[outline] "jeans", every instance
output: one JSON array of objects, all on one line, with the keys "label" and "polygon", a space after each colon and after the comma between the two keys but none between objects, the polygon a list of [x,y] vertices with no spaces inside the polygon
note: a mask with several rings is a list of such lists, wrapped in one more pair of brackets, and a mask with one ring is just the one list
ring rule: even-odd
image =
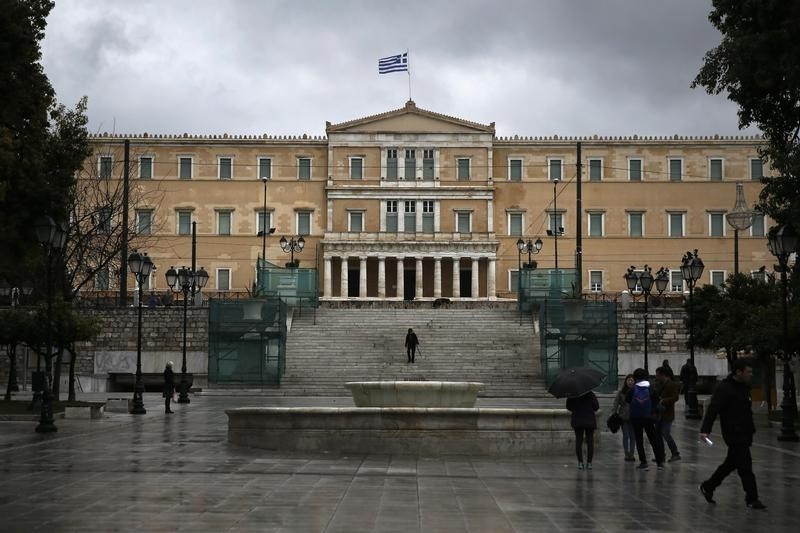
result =
[{"label": "jeans", "polygon": [[755,476],[752,471],[752,462],[749,445],[743,444],[735,444],[728,447],[727,455],[724,461],[703,485],[708,491],[713,492],[732,471],[737,470],[746,496],[746,502],[752,502],[758,499],[758,494]]},{"label": "jeans", "polygon": [[407,357],[409,362],[414,362],[415,359],[416,345],[412,345],[407,347]]},{"label": "jeans", "polygon": [[671,427],[674,421],[672,420],[661,420],[657,423],[661,434],[664,441],[668,446],[673,457],[680,455],[676,444],[674,440],[671,435]]},{"label": "jeans", "polygon": [[583,463],[583,440],[585,435],[586,439],[587,455],[587,462],[591,463],[593,458],[594,444],[593,434],[595,429],[591,428],[574,428],[576,439],[576,455],[579,463]]},{"label": "jeans", "polygon": [[622,432],[622,439],[624,452],[626,457],[634,455],[635,447],[635,435],[632,423],[628,420],[629,421],[623,421],[621,428]]},{"label": "jeans", "polygon": [[635,434],[636,446],[640,462],[646,464],[647,460],[644,449],[643,433],[646,433],[651,446],[655,454],[657,464],[662,465],[665,459],[664,447],[662,438],[656,427],[654,421],[650,420],[634,420],[632,421]]}]

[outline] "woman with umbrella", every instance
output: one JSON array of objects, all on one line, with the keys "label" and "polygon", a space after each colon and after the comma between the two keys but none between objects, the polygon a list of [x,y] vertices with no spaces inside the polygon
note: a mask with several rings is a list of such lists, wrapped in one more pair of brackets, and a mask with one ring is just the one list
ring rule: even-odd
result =
[{"label": "woman with umbrella", "polygon": [[[574,430],[576,439],[575,445],[576,455],[578,462],[577,468],[591,470],[594,448],[594,431],[597,426],[595,412],[599,410],[599,402],[592,390],[602,382],[605,376],[595,369],[584,367],[563,370],[550,387],[549,392],[558,398],[567,397],[566,407],[571,413],[571,424]],[[587,453],[587,463],[583,462],[583,442],[585,438]]]}]

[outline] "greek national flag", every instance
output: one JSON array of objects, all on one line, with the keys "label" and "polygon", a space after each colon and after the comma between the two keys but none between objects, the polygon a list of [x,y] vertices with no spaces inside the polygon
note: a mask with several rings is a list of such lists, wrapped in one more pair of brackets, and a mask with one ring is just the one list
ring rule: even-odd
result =
[{"label": "greek national flag", "polygon": [[383,74],[397,72],[408,71],[408,52],[379,59],[379,74]]}]

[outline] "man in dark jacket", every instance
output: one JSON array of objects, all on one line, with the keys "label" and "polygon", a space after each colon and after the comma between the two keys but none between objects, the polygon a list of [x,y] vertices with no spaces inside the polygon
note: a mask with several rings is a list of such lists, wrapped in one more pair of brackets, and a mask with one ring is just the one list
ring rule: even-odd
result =
[{"label": "man in dark jacket", "polygon": [[412,328],[409,328],[405,341],[405,346],[407,349],[407,357],[409,363],[415,363],[415,354],[417,346],[420,344],[418,339]]},{"label": "man in dark jacket", "polygon": [[681,387],[684,395],[684,400],[686,405],[689,405],[688,391],[695,386],[698,380],[698,373],[696,368],[692,363],[691,359],[687,359],[686,363],[681,367],[680,374]]},{"label": "man in dark jacket", "polygon": [[173,412],[170,407],[170,403],[175,392],[175,384],[173,368],[173,362],[169,361],[166,365],[163,375],[164,379],[163,396],[165,399],[165,414],[172,414]]},{"label": "man in dark jacket", "polygon": [[722,436],[728,448],[726,459],[716,470],[709,479],[700,484],[700,491],[709,503],[714,503],[713,492],[732,471],[737,470],[744,489],[747,507],[754,509],[763,509],[767,507],[759,501],[756,480],[752,470],[752,461],[750,449],[755,431],[752,412],[752,404],[749,385],[753,372],[753,361],[747,358],[740,358],[733,363],[733,372],[718,385],[712,396],[710,405],[707,410],[700,431],[700,439],[707,440],[711,432],[715,418],[719,413]]},{"label": "man in dark jacket", "polygon": [[635,383],[633,388],[628,392],[626,400],[630,407],[630,421],[634,430],[637,451],[640,461],[639,469],[648,470],[649,468],[644,449],[644,434],[646,434],[655,455],[658,470],[663,470],[665,457],[663,441],[656,424],[658,418],[657,414],[658,396],[651,388],[647,372],[641,368],[637,368],[633,374]]},{"label": "man in dark jacket", "polygon": [[660,399],[658,409],[660,416],[657,423],[657,433],[660,433],[664,441],[670,449],[671,455],[669,462],[677,461],[681,459],[681,455],[671,434],[671,429],[675,416],[675,404],[679,398],[678,385],[672,379],[672,370],[664,367],[660,367],[656,369],[656,384],[655,389],[657,394]]}]

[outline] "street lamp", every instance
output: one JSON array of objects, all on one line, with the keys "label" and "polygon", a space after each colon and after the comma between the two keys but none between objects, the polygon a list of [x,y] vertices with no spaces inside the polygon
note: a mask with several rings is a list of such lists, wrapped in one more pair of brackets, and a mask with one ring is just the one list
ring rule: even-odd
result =
[{"label": "street lamp", "polygon": [[[42,381],[42,393],[40,421],[35,430],[40,433],[56,432],[57,428],[54,423],[52,408],[53,397],[51,386],[51,379],[52,361],[51,357],[52,343],[52,321],[53,293],[52,274],[53,262],[65,244],[66,233],[62,225],[55,222],[50,216],[45,215],[38,218],[34,225],[38,241],[44,248],[46,255],[46,276],[47,294],[45,362],[45,375]],[[40,357],[37,357],[37,374],[41,377],[40,370]],[[36,394],[34,396],[34,405],[37,401]]]},{"label": "street lamp", "polygon": [[131,414],[147,414],[143,404],[144,383],[142,379],[141,364],[142,332],[142,310],[143,286],[145,282],[149,277],[154,267],[153,263],[146,253],[139,254],[136,250],[127,259],[130,272],[134,275],[138,286],[138,315],[137,338],[137,358],[133,402]]},{"label": "street lamp", "polygon": [[626,283],[631,295],[635,298],[637,291],[644,295],[644,369],[649,375],[648,354],[648,310],[649,298],[654,284],[660,296],[667,287],[669,280],[669,272],[663,267],[660,268],[655,277],[652,274],[651,266],[645,265],[641,272],[637,272],[635,266],[630,266],[624,276]]},{"label": "street lamp", "polygon": [[[517,242],[517,246],[521,263],[521,255],[527,252],[528,256],[528,261],[523,267],[527,269],[535,269],[537,266],[536,262],[532,260],[531,256],[539,253],[543,246],[543,241],[538,237],[535,242],[528,239],[526,243],[521,237]],[[520,264],[520,272],[523,265]]]},{"label": "street lamp", "polygon": [[[696,368],[695,361],[693,331],[694,326],[693,321],[693,293],[695,285],[702,275],[704,268],[703,262],[699,257],[697,248],[694,253],[687,251],[683,257],[680,269],[682,277],[689,287],[689,337],[690,359],[692,367]],[[698,409],[696,386],[695,380],[690,380],[689,387],[686,394],[686,398],[688,403],[685,415],[686,419],[701,419]]]},{"label": "street lamp", "polygon": [[553,211],[554,215],[553,222],[553,227],[546,230],[547,236],[554,236],[554,252],[555,260],[554,264],[556,273],[558,276],[558,237],[563,234],[564,228],[558,224],[557,195],[556,187],[560,180],[556,178],[557,179],[553,179]]},{"label": "street lamp", "polygon": [[185,266],[177,270],[172,265],[165,274],[167,285],[175,292],[183,292],[183,333],[181,379],[180,382],[178,403],[191,403],[188,394],[188,384],[186,374],[187,367],[186,362],[187,328],[187,313],[188,297],[190,293],[194,294],[196,289],[202,289],[207,283],[209,276],[202,266],[199,271],[193,272],[190,268]]},{"label": "street lamp", "polygon": [[798,235],[790,225],[784,225],[771,228],[768,239],[768,245],[771,253],[778,259],[781,271],[782,301],[783,348],[781,358],[784,362],[783,379],[782,424],[781,433],[778,437],[778,441],[790,441],[795,442],[799,440],[794,423],[797,411],[795,382],[790,363],[792,354],[789,342],[788,326],[787,291],[787,265],[790,255],[798,250]]},{"label": "street lamp", "polygon": [[299,262],[294,262],[294,254],[296,250],[299,254],[302,251],[305,245],[305,241],[302,235],[297,240],[293,237],[287,240],[285,236],[282,236],[279,242],[283,252],[287,253],[291,253],[291,262],[286,264],[286,267],[291,268],[298,268]]},{"label": "street lamp", "polygon": [[263,222],[263,226],[256,235],[262,237],[262,251],[261,255],[262,261],[266,261],[266,236],[275,233],[275,228],[268,228],[267,221],[267,187],[268,177],[262,177],[264,187]]},{"label": "street lamp", "polygon": [[732,211],[726,214],[726,220],[728,224],[734,228],[734,273],[739,274],[739,232],[748,229],[752,224],[754,213],[748,209],[744,196],[743,187],[742,183],[736,183],[736,196],[735,205]]}]

